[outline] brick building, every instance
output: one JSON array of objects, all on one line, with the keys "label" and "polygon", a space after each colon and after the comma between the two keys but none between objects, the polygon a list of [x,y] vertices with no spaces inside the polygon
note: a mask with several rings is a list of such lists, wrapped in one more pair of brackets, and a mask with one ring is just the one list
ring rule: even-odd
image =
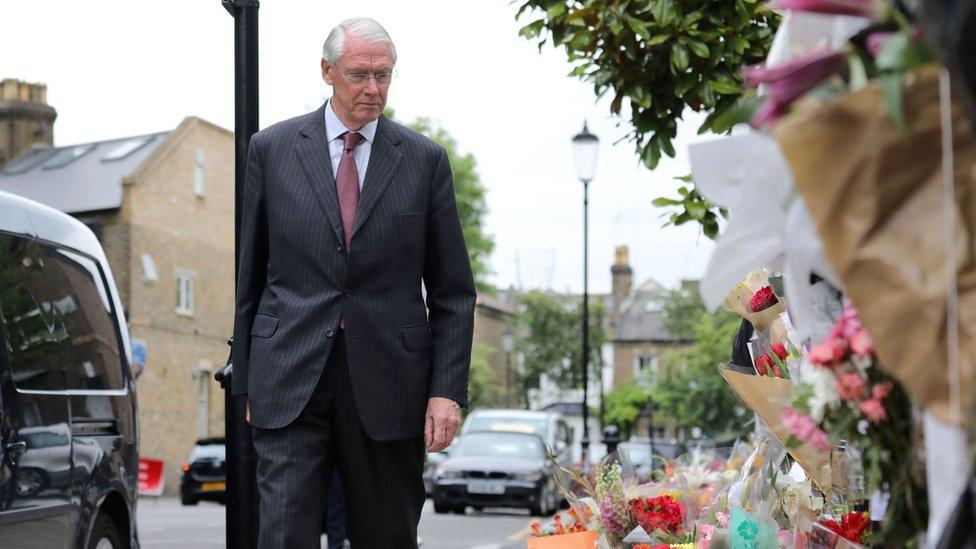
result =
[{"label": "brick building", "polygon": [[145,369],[137,381],[141,431],[141,455],[165,460],[167,494],[176,492],[181,467],[197,437],[223,434],[223,395],[211,373],[225,362],[229,351],[226,342],[232,327],[233,295],[234,160],[232,132],[200,119],[188,116],[172,131],[52,148],[51,124],[55,111],[45,104],[44,86],[7,80],[0,84],[0,127],[15,129],[0,136],[13,139],[0,145],[12,155],[0,170],[0,189],[52,206],[83,221],[96,233],[103,245],[124,306],[134,346],[146,348]]}]

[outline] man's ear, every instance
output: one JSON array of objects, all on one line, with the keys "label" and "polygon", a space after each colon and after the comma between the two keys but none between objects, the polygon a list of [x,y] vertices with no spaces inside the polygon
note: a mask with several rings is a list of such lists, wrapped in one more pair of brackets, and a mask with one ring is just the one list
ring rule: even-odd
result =
[{"label": "man's ear", "polygon": [[322,57],[321,62],[322,78],[327,84],[332,85],[333,83],[333,70],[326,59]]}]

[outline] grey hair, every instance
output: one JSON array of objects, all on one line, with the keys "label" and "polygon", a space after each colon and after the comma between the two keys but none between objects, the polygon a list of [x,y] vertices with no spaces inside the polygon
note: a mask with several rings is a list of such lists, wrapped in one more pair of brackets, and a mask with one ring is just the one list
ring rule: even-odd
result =
[{"label": "grey hair", "polygon": [[395,64],[397,58],[396,49],[391,38],[383,26],[376,21],[367,17],[356,17],[343,21],[333,28],[324,43],[322,57],[334,67],[343,54],[346,37],[351,35],[371,44],[384,44],[388,46]]}]

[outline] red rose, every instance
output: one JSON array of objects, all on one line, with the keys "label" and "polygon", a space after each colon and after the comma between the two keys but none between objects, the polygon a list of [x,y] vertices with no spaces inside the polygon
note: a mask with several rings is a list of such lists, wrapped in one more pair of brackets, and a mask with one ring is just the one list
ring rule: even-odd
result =
[{"label": "red rose", "polygon": [[756,292],[750,301],[750,307],[753,312],[758,312],[768,308],[778,303],[778,299],[770,286],[765,286]]},{"label": "red rose", "polygon": [[684,516],[684,508],[672,496],[666,495],[654,498],[642,497],[630,501],[631,513],[644,530],[649,533],[659,530],[669,534],[675,534],[680,533]]},{"label": "red rose", "polygon": [[755,363],[755,367],[760,376],[766,376],[772,367],[776,366],[775,365],[771,357],[765,354],[764,354],[756,358]]},{"label": "red rose", "polygon": [[771,344],[771,350],[780,360],[785,361],[789,356],[789,352],[787,349],[785,344],[779,342]]}]

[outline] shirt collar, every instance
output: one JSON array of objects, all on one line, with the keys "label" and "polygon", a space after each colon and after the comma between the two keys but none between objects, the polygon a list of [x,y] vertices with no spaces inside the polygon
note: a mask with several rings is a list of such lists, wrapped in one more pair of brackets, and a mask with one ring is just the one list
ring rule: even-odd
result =
[{"label": "shirt collar", "polygon": [[[343,134],[350,131],[341,121],[334,112],[331,100],[326,103],[325,112],[326,136],[330,142],[339,138]],[[361,128],[358,133],[360,133],[368,143],[372,144],[374,140],[378,124],[378,119],[368,123]]]}]

